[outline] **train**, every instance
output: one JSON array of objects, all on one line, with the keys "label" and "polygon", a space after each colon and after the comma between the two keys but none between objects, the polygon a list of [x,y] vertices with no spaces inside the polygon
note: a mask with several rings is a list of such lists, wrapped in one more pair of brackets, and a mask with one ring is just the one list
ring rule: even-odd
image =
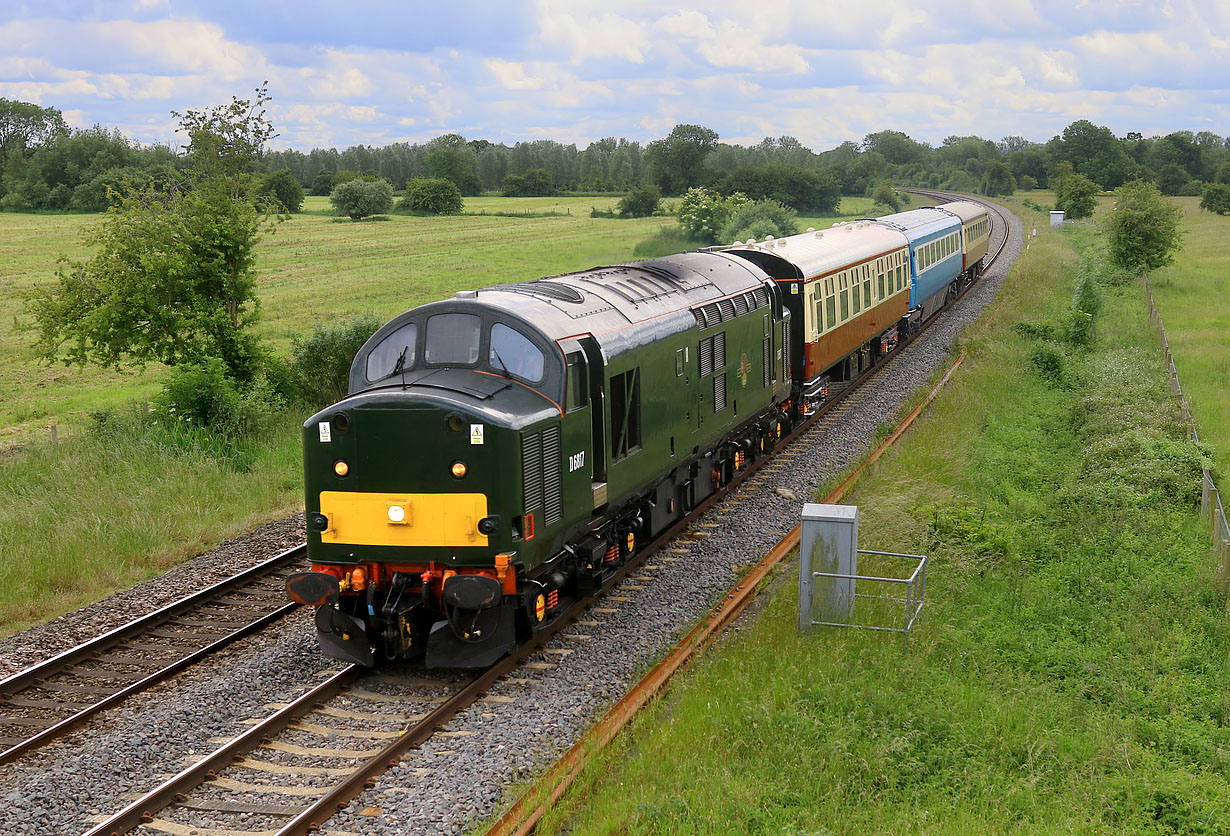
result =
[{"label": "train", "polygon": [[992,225],[986,207],[962,201],[778,237],[466,291],[404,312],[378,329],[353,358],[346,398],[308,418],[303,428],[308,569],[287,579],[288,598],[313,607],[320,649],[329,657],[368,666],[396,660],[421,660],[427,667],[486,668],[549,624],[575,600],[594,594],[627,559],[766,454],[839,387],[856,378],[979,276]]}]

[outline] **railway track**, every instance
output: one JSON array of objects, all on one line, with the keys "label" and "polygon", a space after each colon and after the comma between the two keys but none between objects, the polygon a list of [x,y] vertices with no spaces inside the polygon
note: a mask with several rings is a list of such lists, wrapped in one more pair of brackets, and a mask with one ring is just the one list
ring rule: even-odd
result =
[{"label": "railway track", "polygon": [[285,577],[302,567],[306,547],[297,546],[240,573],[0,681],[0,764],[8,763],[53,740],[59,739],[98,713],[167,678],[228,645],[258,631],[290,613],[297,605],[285,603]]},{"label": "railway track", "polygon": [[[282,836],[311,833],[375,782],[375,778],[438,734],[453,734],[446,726],[457,713],[483,699],[502,702],[516,699],[503,692],[518,687],[517,669],[560,629],[579,620],[587,608],[634,572],[648,570],[645,564],[698,520],[709,509],[754,479],[760,468],[778,459],[775,455],[763,457],[721,493],[710,498],[692,514],[643,549],[610,580],[599,595],[578,602],[514,654],[472,680],[460,682],[400,678],[348,666],[288,705],[278,707],[270,715],[111,817],[97,823],[85,836],[115,836],[130,832],[187,833],[195,829]],[[756,582],[789,552],[788,535],[760,566],[733,588],[709,617],[682,644],[671,672],[687,664],[687,659],[746,606]],[[909,348],[909,340],[832,398],[789,436],[788,442],[821,430],[824,422],[839,420],[844,397],[882,370],[887,360]],[[999,244],[984,266],[992,264],[1007,243],[1006,224],[1000,215]],[[384,692],[372,687],[371,682],[385,683]]]}]

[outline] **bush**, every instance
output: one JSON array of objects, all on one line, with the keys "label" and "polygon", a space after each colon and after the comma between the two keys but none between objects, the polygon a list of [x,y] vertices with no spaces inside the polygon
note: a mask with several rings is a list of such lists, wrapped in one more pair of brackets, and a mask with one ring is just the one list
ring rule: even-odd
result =
[{"label": "bush", "polygon": [[304,192],[301,185],[288,169],[281,169],[267,175],[263,180],[258,188],[257,193],[262,196],[274,199],[282,210],[289,213],[297,213],[301,210],[304,199]]},{"label": "bush", "polygon": [[1173,254],[1181,245],[1179,225],[1181,212],[1162,197],[1155,185],[1141,181],[1135,181],[1120,187],[1116,192],[1117,201],[1107,223],[1110,256],[1113,263],[1130,270],[1153,270],[1173,262]]},{"label": "bush", "polygon": [[1056,188],[1056,208],[1065,212],[1065,218],[1074,220],[1091,217],[1096,206],[1096,198],[1099,188],[1091,179],[1079,174],[1069,174],[1061,178]]},{"label": "bush", "polygon": [[893,187],[892,182],[887,180],[881,182],[876,188],[873,194],[873,199],[876,204],[884,206],[894,213],[901,211],[901,203],[899,195]]},{"label": "bush", "polygon": [[751,237],[762,241],[767,236],[782,237],[798,233],[797,212],[772,200],[764,200],[738,207],[733,213],[730,220],[721,232],[721,241],[733,241]]},{"label": "bush", "polygon": [[502,186],[502,192],[504,196],[513,197],[538,196],[551,196],[557,193],[549,173],[543,168],[527,170],[523,175],[509,175],[504,178]]},{"label": "bush", "polygon": [[[703,187],[695,187],[687,190],[680,200],[678,214],[680,226],[688,237],[706,243],[715,243],[737,209],[750,204],[746,196],[738,192],[725,197]],[[722,239],[727,242],[733,239]]]},{"label": "bush", "polygon": [[644,184],[634,188],[629,194],[619,201],[617,208],[620,215],[624,217],[648,217],[653,215],[658,209],[661,199],[661,191],[656,185]]},{"label": "bush", "polygon": [[1201,201],[1200,208],[1220,215],[1224,215],[1230,212],[1230,184],[1220,183],[1208,183],[1204,188]]},{"label": "bush", "polygon": [[355,220],[391,211],[393,207],[393,190],[391,184],[384,180],[368,180],[356,178],[337,185],[330,195],[330,201],[336,209]]},{"label": "bush", "polygon": [[779,162],[773,162],[760,166],[741,166],[726,174],[717,184],[717,191],[728,196],[740,193],[753,200],[774,200],[795,210],[823,214],[834,212],[840,200],[840,184],[829,170],[815,171]]},{"label": "bush", "polygon": [[669,226],[661,229],[657,235],[637,243],[633,250],[633,257],[639,259],[656,258],[696,249],[700,246],[710,242],[696,240],[690,237],[678,226]]},{"label": "bush", "polygon": [[293,339],[291,373],[304,397],[313,408],[322,408],[343,399],[348,391],[349,371],[355,354],[384,322],[372,314],[364,314],[340,322],[318,325],[308,337]]},{"label": "bush", "polygon": [[463,201],[460,189],[452,181],[441,178],[419,178],[408,181],[405,195],[397,206],[399,210],[417,211],[440,215],[455,215],[462,211]]},{"label": "bush", "polygon": [[213,358],[205,362],[176,366],[171,369],[161,391],[153,399],[153,412],[165,425],[206,430],[232,438],[257,436],[264,433],[285,409],[286,403],[267,376],[258,373],[248,385],[240,389],[229,376],[226,364],[221,359]]}]

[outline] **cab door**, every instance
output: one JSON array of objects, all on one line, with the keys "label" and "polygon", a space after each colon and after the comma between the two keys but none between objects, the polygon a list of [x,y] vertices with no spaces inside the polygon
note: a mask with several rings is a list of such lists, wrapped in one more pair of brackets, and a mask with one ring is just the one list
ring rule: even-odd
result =
[{"label": "cab door", "polygon": [[593,509],[605,505],[607,471],[605,391],[600,352],[591,338],[562,340],[559,344],[565,358],[566,366],[563,432],[566,459],[565,486],[569,496],[593,496]]}]

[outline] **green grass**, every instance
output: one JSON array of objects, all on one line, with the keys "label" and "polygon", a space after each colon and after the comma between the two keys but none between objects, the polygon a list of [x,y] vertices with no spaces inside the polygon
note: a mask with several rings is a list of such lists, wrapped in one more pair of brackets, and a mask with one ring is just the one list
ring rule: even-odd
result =
[{"label": "green grass", "polygon": [[906,656],[891,636],[839,630],[797,636],[795,582],[788,572],[760,617],[704,660],[592,767],[539,831],[581,834],[904,834],[1226,833],[1230,827],[1230,692],[1226,668],[1230,634],[1197,515],[1199,455],[1184,441],[1136,285],[1106,289],[1097,345],[1089,352],[1058,344],[1060,374],[1046,379],[1033,361],[1041,323],[1061,325],[1068,315],[1077,260],[1068,235],[1041,228],[1015,269],[991,326],[963,341],[970,358],[921,423],[864,478],[848,502],[860,506],[860,545],[869,548],[930,554],[926,611]]},{"label": "green grass", "polygon": [[1199,198],[1172,198],[1183,212],[1184,246],[1176,255],[1176,264],[1154,272],[1150,277],[1156,303],[1165,323],[1176,365],[1186,395],[1191,401],[1202,439],[1212,447],[1222,477],[1230,473],[1230,280],[1230,249],[1225,245],[1230,233],[1230,217],[1199,211]]}]

